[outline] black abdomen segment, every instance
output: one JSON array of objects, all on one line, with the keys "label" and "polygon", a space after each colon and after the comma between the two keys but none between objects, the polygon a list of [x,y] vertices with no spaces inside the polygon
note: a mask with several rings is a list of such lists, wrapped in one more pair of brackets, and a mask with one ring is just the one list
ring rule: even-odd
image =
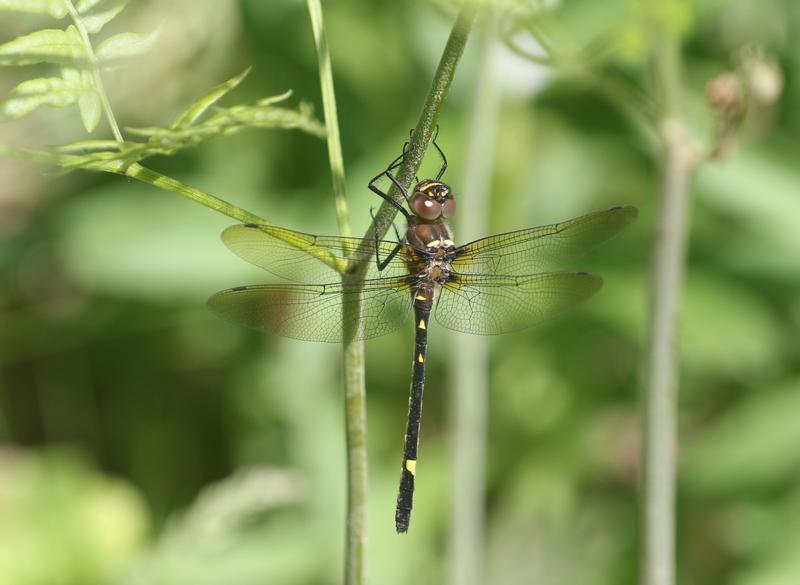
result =
[{"label": "black abdomen segment", "polygon": [[405,439],[405,445],[395,517],[397,533],[403,533],[408,530],[413,503],[414,485],[415,479],[425,373],[428,323],[433,301],[433,285],[428,286],[422,285],[415,293],[414,302],[415,324],[415,345],[408,418]]}]

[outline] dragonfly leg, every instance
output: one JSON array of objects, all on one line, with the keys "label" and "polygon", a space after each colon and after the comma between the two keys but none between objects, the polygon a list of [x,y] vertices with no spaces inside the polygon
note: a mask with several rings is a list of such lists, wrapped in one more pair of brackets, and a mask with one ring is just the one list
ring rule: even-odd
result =
[{"label": "dragonfly leg", "polygon": [[442,165],[436,177],[436,180],[440,180],[445,172],[447,168],[448,164],[447,159],[443,151],[437,142],[439,131],[439,127],[437,124],[432,142],[432,144],[436,149],[442,159]]},{"label": "dragonfly leg", "polygon": [[393,259],[395,257],[402,247],[402,244],[398,242],[397,244],[390,254],[382,261],[380,260],[378,252],[378,248],[376,244],[376,257],[377,267],[379,271],[383,271],[386,267]]},{"label": "dragonfly leg", "polygon": [[[407,202],[410,198],[406,190],[393,174],[391,172],[392,169],[387,169],[384,173],[401,192]],[[406,213],[406,217],[410,217],[408,213]]]},{"label": "dragonfly leg", "polygon": [[401,203],[396,200],[380,189],[376,184],[383,176],[389,177],[392,181],[400,190],[404,198],[408,201],[408,196],[406,192],[390,172],[399,167],[402,162],[405,155],[405,146],[404,153],[399,156],[383,171],[374,177],[368,184],[368,188],[393,206],[407,218],[410,218],[410,213],[403,207]]},{"label": "dragonfly leg", "polygon": [[374,234],[376,243],[375,248],[375,260],[378,271],[383,271],[397,254],[402,246],[399,232],[394,222],[392,222],[392,227],[394,228],[395,234],[398,240],[397,244],[390,254],[383,260],[380,259],[378,242],[379,238],[378,227],[375,221],[375,216],[371,207],[370,212],[375,228]]}]

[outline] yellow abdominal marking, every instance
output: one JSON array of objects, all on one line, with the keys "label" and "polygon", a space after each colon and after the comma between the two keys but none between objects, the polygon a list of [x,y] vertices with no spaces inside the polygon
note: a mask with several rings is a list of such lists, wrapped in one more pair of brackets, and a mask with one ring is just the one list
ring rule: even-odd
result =
[{"label": "yellow abdominal marking", "polygon": [[413,475],[415,475],[416,471],[416,460],[411,459],[407,459],[409,460],[406,460],[405,465],[406,469]]},{"label": "yellow abdominal marking", "polygon": [[427,243],[427,247],[437,247],[439,246],[441,242],[437,239],[438,240],[433,240]]},{"label": "yellow abdominal marking", "polygon": [[423,301],[426,300],[426,297],[421,295],[418,295],[414,298],[417,300]]},{"label": "yellow abdominal marking", "polygon": [[425,330],[426,329],[426,325],[424,320],[420,320],[419,323],[418,328],[421,329]]},{"label": "yellow abdominal marking", "polygon": [[424,358],[422,354],[418,354],[418,358],[417,359],[419,363],[424,363]]}]

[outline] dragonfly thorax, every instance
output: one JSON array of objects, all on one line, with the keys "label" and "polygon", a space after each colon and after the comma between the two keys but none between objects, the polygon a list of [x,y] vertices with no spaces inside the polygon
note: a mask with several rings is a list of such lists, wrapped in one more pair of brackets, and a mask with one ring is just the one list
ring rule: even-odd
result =
[{"label": "dragonfly thorax", "polygon": [[410,246],[419,251],[427,253],[433,253],[440,249],[445,249],[452,248],[454,245],[452,233],[449,227],[441,221],[428,223],[412,217],[409,223],[406,234],[406,241]]}]

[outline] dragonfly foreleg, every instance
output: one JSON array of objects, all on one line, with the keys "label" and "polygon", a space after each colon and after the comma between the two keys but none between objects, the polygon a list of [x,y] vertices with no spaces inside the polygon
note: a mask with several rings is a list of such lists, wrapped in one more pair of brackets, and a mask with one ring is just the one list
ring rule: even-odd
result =
[{"label": "dragonfly foreleg", "polygon": [[368,184],[368,188],[393,206],[407,218],[410,218],[410,213],[404,208],[402,204],[380,189],[376,184],[383,176],[388,176],[399,189],[405,200],[408,200],[408,195],[404,188],[401,186],[391,173],[395,169],[401,164],[405,155],[405,152],[398,157],[383,171],[374,177]]},{"label": "dragonfly foreleg", "polygon": [[437,181],[441,179],[445,172],[447,168],[448,164],[447,159],[443,151],[439,145],[438,146],[437,140],[439,133],[439,125],[437,124],[433,138],[432,143],[435,148],[439,154],[442,160],[442,165],[436,177]]},{"label": "dragonfly foreleg", "polygon": [[373,220],[373,224],[375,228],[374,232],[375,242],[375,260],[378,271],[383,271],[398,253],[402,246],[402,240],[395,224],[392,221],[392,226],[395,232],[398,242],[397,244],[390,254],[383,260],[380,259],[378,241],[380,240],[379,235],[379,227],[377,224],[375,216],[371,207],[370,214]]}]

